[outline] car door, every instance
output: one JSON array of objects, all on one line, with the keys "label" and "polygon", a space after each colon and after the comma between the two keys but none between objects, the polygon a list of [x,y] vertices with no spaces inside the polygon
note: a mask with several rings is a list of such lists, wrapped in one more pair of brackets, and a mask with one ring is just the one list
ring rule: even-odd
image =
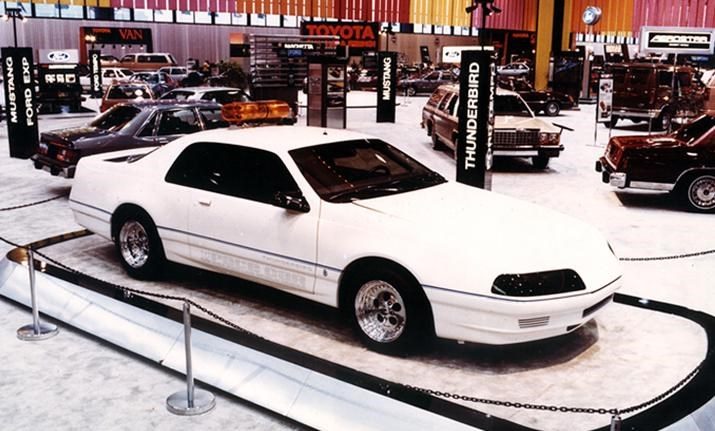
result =
[{"label": "car door", "polygon": [[186,159],[195,180],[190,189],[192,203],[189,208],[188,226],[191,259],[199,265],[211,270],[237,276],[289,291],[313,292],[315,279],[317,243],[318,213],[317,208],[304,212],[293,211],[274,205],[276,193],[280,191],[296,195],[301,193],[286,166],[277,155],[269,151],[220,143],[199,142],[185,149]]},{"label": "car door", "polygon": [[436,114],[434,117],[434,130],[441,141],[449,138],[448,128],[450,128],[449,121],[449,113],[447,110],[451,100],[456,97],[456,93],[448,92],[440,101],[436,109]]},{"label": "car door", "polygon": [[156,132],[157,141],[161,144],[166,143],[186,134],[197,132],[201,130],[201,125],[195,111],[191,108],[175,108],[177,109],[164,110],[161,114]]}]

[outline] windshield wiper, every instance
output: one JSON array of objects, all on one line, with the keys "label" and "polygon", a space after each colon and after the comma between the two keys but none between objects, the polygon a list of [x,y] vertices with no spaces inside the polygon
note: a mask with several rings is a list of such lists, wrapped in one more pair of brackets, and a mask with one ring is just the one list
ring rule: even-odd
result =
[{"label": "windshield wiper", "polygon": [[330,195],[327,200],[333,202],[346,196],[363,194],[367,192],[383,192],[396,193],[413,190],[423,187],[425,184],[432,185],[440,184],[447,181],[439,173],[432,171],[423,175],[399,178],[395,178],[390,181],[382,183],[372,184],[341,191]]},{"label": "windshield wiper", "polygon": [[403,190],[390,185],[390,183],[385,184],[370,184],[365,186],[353,188],[331,194],[327,199],[328,201],[333,202],[343,197],[353,195],[357,195],[368,192],[398,192]]}]

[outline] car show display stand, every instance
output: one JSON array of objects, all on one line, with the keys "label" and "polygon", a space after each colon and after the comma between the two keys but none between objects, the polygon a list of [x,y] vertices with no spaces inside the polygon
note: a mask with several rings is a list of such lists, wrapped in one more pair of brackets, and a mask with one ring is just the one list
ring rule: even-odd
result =
[{"label": "car show display stand", "polygon": [[[458,430],[462,429],[509,430],[526,430],[530,428],[367,374],[199,317],[192,317],[193,374],[197,380],[316,429]],[[42,313],[180,373],[186,370],[183,338],[185,330],[180,304],[174,307],[119,289],[113,285],[63,269],[43,260],[36,265],[35,281]],[[632,416],[623,419],[622,429],[637,430],[654,429],[691,430],[710,422],[715,415],[715,318],[707,314],[668,304],[617,294],[614,301],[627,305],[677,315],[699,324],[706,332],[708,348],[705,358],[692,378],[666,398]],[[0,295],[26,307],[31,303],[25,248],[15,248],[0,263]],[[88,235],[87,231],[80,231],[33,243],[29,246],[34,250],[66,240]]]}]

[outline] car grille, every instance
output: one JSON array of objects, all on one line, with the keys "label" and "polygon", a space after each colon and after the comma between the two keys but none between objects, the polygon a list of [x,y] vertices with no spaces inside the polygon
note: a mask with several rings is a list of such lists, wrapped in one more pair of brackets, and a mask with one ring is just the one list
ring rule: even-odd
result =
[{"label": "car grille", "polygon": [[536,327],[547,326],[549,322],[550,318],[549,316],[545,316],[541,317],[520,319],[519,320],[519,325],[520,329],[532,328]]},{"label": "car grille", "polygon": [[500,146],[509,147],[529,145],[530,146],[534,146],[538,145],[539,139],[539,130],[495,130],[494,135],[494,146]]}]

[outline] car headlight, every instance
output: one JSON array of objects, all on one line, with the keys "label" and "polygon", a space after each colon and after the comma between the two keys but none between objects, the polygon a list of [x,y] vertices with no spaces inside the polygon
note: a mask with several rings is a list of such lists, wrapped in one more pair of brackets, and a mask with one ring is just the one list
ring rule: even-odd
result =
[{"label": "car headlight", "polygon": [[539,134],[539,143],[543,145],[554,145],[558,144],[560,140],[560,136],[559,133],[541,132]]},{"label": "car headlight", "polygon": [[498,276],[495,280],[492,287],[491,292],[500,295],[518,297],[523,297],[549,295],[585,290],[586,287],[579,275],[575,271],[568,269],[519,274],[503,274]]}]

